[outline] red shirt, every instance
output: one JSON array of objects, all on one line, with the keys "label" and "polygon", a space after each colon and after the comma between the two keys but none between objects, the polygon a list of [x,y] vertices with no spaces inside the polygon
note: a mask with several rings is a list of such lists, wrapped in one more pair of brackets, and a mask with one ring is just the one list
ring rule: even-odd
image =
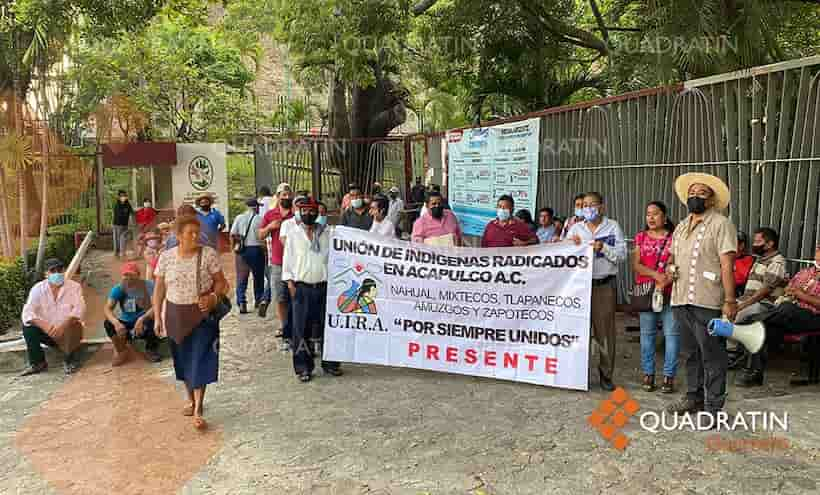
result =
[{"label": "red shirt", "polygon": [[[270,237],[271,244],[270,255],[270,260],[271,264],[281,266],[283,262],[283,255],[284,247],[279,237],[280,235],[281,222],[280,227],[270,230]],[[293,217],[293,212],[292,208],[285,216],[282,216],[281,209],[278,207],[267,212],[264,216],[261,224],[261,228],[264,228],[274,221],[278,221],[282,222]]]},{"label": "red shirt", "polygon": [[744,255],[735,259],[734,268],[735,283],[738,288],[745,286],[754,263],[754,257],[750,255]]},{"label": "red shirt", "polygon": [[512,247],[514,238],[524,241],[532,241],[536,239],[535,235],[526,223],[516,219],[512,219],[507,225],[501,225],[497,219],[488,223],[483,234],[481,244],[482,247]]},{"label": "red shirt", "polygon": [[143,207],[136,211],[135,218],[137,224],[144,227],[149,225],[153,223],[157,216],[158,212],[153,208],[147,208]]},{"label": "red shirt", "polygon": [[[815,297],[820,296],[820,284],[818,280],[820,273],[816,267],[813,266],[799,271],[789,282],[788,287],[795,288]],[[817,308],[808,303],[801,300],[796,300],[795,304],[802,308],[810,311],[816,314],[820,313],[820,308]]]}]

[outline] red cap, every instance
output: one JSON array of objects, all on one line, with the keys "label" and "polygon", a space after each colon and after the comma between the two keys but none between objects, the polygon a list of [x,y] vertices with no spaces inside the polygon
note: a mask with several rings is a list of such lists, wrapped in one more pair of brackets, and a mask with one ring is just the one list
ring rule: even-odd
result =
[{"label": "red cap", "polygon": [[121,268],[121,274],[124,275],[129,274],[140,275],[140,270],[136,263],[132,262],[126,262]]}]

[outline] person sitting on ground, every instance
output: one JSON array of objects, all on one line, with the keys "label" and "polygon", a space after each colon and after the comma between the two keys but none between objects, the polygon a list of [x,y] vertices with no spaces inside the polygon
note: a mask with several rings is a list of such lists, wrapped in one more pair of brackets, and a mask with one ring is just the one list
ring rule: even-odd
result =
[{"label": "person sitting on ground", "polygon": [[744,387],[762,386],[767,360],[767,348],[781,341],[784,334],[792,334],[820,330],[820,241],[815,246],[814,264],[798,272],[789,282],[784,292],[784,296],[778,299],[774,307],[746,318],[745,323],[762,322],[766,329],[766,336],[764,348],[757,353],[751,355],[746,368],[736,381],[736,385]]},{"label": "person sitting on ground", "polygon": [[481,239],[481,247],[516,247],[537,244],[538,240],[535,234],[527,224],[512,215],[514,207],[514,201],[512,197],[508,195],[501,195],[497,202],[497,217],[487,224]]},{"label": "person sitting on ground", "polygon": [[533,233],[537,232],[539,227],[535,223],[531,213],[528,209],[522,209],[515,213],[515,217],[525,223],[530,229]]},{"label": "person sitting on ground", "polygon": [[541,208],[538,213],[538,224],[536,232],[539,243],[551,243],[560,240],[558,235],[561,231],[556,229],[555,223],[554,210],[551,208],[547,207],[545,208]]},{"label": "person sitting on ground", "polygon": [[443,207],[443,197],[438,193],[432,192],[428,195],[427,204],[427,213],[421,216],[414,222],[412,232],[412,242],[417,243],[457,246],[462,246],[462,230],[458,220],[453,212]]},{"label": "person sitting on ground", "polygon": [[[121,281],[111,289],[104,311],[105,316],[104,327],[114,347],[113,367],[120,366],[130,360],[131,354],[130,342],[138,338],[144,339],[146,351],[145,356],[150,362],[158,362],[162,360],[158,351],[160,339],[154,334],[154,309],[151,304],[154,286],[153,281],[143,280],[140,276],[138,265],[128,262],[121,267]],[[116,316],[114,311],[118,305],[120,309],[120,317]]]},{"label": "person sitting on ground", "polygon": [[387,218],[389,206],[389,200],[384,195],[378,195],[372,201],[370,210],[370,214],[373,219],[373,223],[369,232],[391,238],[396,238],[396,228],[392,221]]},{"label": "person sitting on ground", "polygon": [[736,292],[738,298],[743,292],[753,265],[755,258],[747,252],[748,244],[748,235],[744,232],[738,230],[737,239],[737,254],[734,265],[734,272]]},{"label": "person sitting on ground", "polygon": [[368,207],[363,198],[360,188],[354,186],[350,192],[350,208],[344,211],[340,221],[340,225],[363,230],[370,230],[373,222],[373,219],[368,210]]},{"label": "person sitting on ground", "polygon": [[59,348],[64,353],[64,370],[67,375],[74,373],[79,366],[75,357],[75,352],[81,343],[84,327],[82,320],[86,307],[80,283],[65,278],[63,262],[57,259],[50,259],[45,262],[45,279],[37,283],[30,291],[22,312],[23,333],[26,344],[29,367],[19,376],[29,376],[47,370],[48,366],[41,344]]},{"label": "person sitting on ground", "polygon": [[[743,293],[739,299],[738,312],[735,321],[740,324],[746,324],[751,322],[753,316],[773,308],[776,299],[783,294],[783,290],[787,283],[786,276],[786,258],[778,252],[779,236],[777,232],[770,228],[760,228],[754,233],[752,251],[756,258],[749,275]],[[729,341],[727,346],[734,346],[729,351],[729,368],[734,369],[746,361],[747,356],[743,346],[734,341]],[[740,374],[737,379],[742,379]]]}]

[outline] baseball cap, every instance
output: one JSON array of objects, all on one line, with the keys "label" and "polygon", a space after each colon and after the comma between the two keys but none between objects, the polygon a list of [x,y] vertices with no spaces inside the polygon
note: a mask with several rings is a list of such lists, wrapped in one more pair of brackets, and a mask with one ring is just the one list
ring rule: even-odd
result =
[{"label": "baseball cap", "polygon": [[121,268],[121,274],[124,275],[129,274],[140,275],[140,270],[136,263],[132,262],[126,262]]},{"label": "baseball cap", "polygon": [[290,190],[291,188],[290,184],[283,182],[278,185],[276,190],[276,194],[279,194],[286,190]]},{"label": "baseball cap", "polygon": [[60,260],[56,258],[51,258],[46,260],[44,265],[47,271],[56,271],[62,270],[65,268],[64,263]]},{"label": "baseball cap", "polygon": [[398,187],[394,186],[390,188],[389,192],[394,193],[399,193],[399,191]]}]

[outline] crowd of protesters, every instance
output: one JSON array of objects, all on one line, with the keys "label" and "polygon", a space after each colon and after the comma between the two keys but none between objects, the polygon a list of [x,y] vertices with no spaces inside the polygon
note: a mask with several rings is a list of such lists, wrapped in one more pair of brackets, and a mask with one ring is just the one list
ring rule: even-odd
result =
[{"label": "crowd of protesters", "polygon": [[[608,215],[606,199],[598,192],[579,193],[574,199],[570,216],[561,220],[549,206],[533,213],[516,207],[513,197],[504,194],[497,199],[495,218],[487,223],[479,243],[482,248],[524,247],[544,243],[572,242],[593,248],[591,334],[599,350],[598,378],[602,390],[613,391],[616,363],[616,280],[620,266],[629,259],[634,277],[633,306],[639,314],[642,385],[647,392],[656,390],[655,346],[659,329],[665,340],[661,392],[674,393],[679,361],[686,372],[686,394],[667,408],[672,412],[720,412],[726,400],[727,369],[743,367],[736,380],[738,386],[761,386],[769,348],[785,333],[820,329],[820,243],[815,251],[815,264],[788,278],[785,258],[778,252],[779,234],[770,227],[758,228],[751,241],[722,213],[730,205],[730,191],[721,179],[707,174],[691,173],[677,177],[674,191],[689,213],[676,226],[665,203],[651,200],[645,207],[645,227],[635,234],[631,252],[620,224]],[[120,268],[120,280],[109,292],[104,327],[114,346],[113,366],[121,366],[133,356],[132,341],[143,338],[148,361],[160,361],[159,339],[168,336],[177,378],[186,384],[189,402],[183,413],[194,418],[194,426],[202,429],[205,387],[218,379],[219,320],[229,311],[228,288],[217,251],[219,233],[228,226],[208,195],[178,209],[173,223],[157,223],[157,212],[148,201],[135,213],[124,190],[119,192],[114,212],[114,252],[119,258],[125,253],[129,218],[134,214],[140,229],[138,244],[147,269],[129,261]],[[331,227],[326,205],[282,182],[273,193],[267,186],[245,202],[246,209],[234,219],[229,231],[236,264],[236,302],[239,314],[250,314],[247,293],[252,276],[254,311],[263,319],[273,303],[284,347],[292,353],[294,373],[301,382],[311,381],[323,337]],[[439,247],[466,245],[461,225],[438,186],[426,188],[418,177],[406,204],[394,186],[385,193],[378,182],[366,190],[351,183],[342,199],[338,225]],[[85,305],[79,285],[63,277],[64,268],[58,260],[47,261],[45,279],[32,289],[22,315],[30,365],[24,376],[48,369],[40,344],[58,346],[64,351],[66,373],[76,370],[75,351],[82,333]],[[728,350],[727,340],[711,331],[714,319],[741,323],[764,322],[768,346],[752,355],[739,344]],[[340,363],[320,361],[326,376],[342,376]]]}]

